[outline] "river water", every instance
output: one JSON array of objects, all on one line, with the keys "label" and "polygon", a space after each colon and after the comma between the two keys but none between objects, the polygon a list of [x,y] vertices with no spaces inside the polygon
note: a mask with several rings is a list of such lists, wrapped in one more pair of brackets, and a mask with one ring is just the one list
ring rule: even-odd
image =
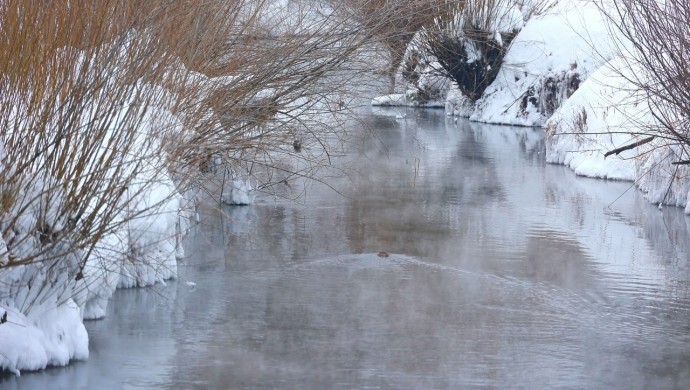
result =
[{"label": "river water", "polygon": [[690,280],[687,219],[678,208],[659,209],[647,203],[631,184],[575,177],[567,168],[545,164],[542,130],[496,126],[447,120],[441,111],[408,111],[406,119],[396,119],[397,110],[382,110],[366,117],[378,136],[346,157],[360,172],[334,182],[341,195],[319,183],[307,187],[298,202],[262,196],[254,206],[203,212],[200,223],[189,235],[179,280],[162,287],[116,291],[105,320],[88,322],[91,358],[65,367],[0,379],[2,389],[383,389],[538,388],[690,388]]}]

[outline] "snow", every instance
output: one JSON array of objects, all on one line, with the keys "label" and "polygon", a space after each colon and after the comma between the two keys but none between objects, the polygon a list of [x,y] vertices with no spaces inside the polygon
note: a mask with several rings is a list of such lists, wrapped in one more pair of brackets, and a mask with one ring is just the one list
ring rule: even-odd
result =
[{"label": "snow", "polygon": [[80,308],[71,298],[62,303],[49,302],[33,307],[28,315],[22,314],[20,310],[15,307],[0,303],[0,313],[7,314],[7,322],[0,324],[0,369],[9,371],[20,376],[20,370],[37,370],[50,366],[63,366],[69,363],[72,359],[81,360],[88,358],[89,354],[88,345],[88,336],[82,321]]},{"label": "snow", "polygon": [[[634,181],[650,202],[685,207],[686,213],[690,213],[689,192],[688,172],[687,167],[670,165],[672,161],[678,161],[683,151],[659,138],[647,144],[604,158],[606,152],[638,141],[648,136],[649,129],[658,126],[644,97],[629,80],[644,73],[625,59],[615,56],[610,44],[611,34],[595,6],[584,2],[577,4],[560,3],[550,14],[531,19],[518,36],[507,56],[502,73],[478,104],[471,120],[528,125],[544,125],[546,130],[546,158],[548,162],[567,165],[578,175],[599,178]],[[542,93],[534,99],[538,104],[528,104],[524,112],[515,111],[515,105],[504,109],[510,100],[531,88],[535,91],[550,77],[557,85],[557,94],[551,107],[555,108],[553,115],[544,109],[543,99],[548,96]],[[575,90],[569,90],[562,85],[576,77],[579,84]],[[513,69],[515,64],[524,64],[525,77],[521,78]],[[619,45],[619,49],[626,50],[628,45]],[[505,94],[509,90],[518,92],[514,94]],[[569,28],[563,28],[563,20]]]},{"label": "snow", "polygon": [[388,95],[380,96],[373,98],[371,102],[372,106],[404,106],[408,105],[406,99],[405,94],[390,94]]},{"label": "snow", "polygon": [[641,70],[629,67],[628,61],[617,57],[595,72],[546,123],[546,157],[548,162],[563,164],[571,168],[579,175],[602,178],[634,181],[650,202],[685,207],[686,212],[690,212],[688,193],[690,189],[690,182],[684,178],[688,178],[688,168],[683,166],[672,166],[672,162],[680,160],[683,152],[678,146],[668,145],[663,138],[658,138],[647,144],[604,158],[606,152],[631,144],[649,136],[649,129],[657,125],[646,102],[629,80],[632,73],[641,74]]},{"label": "snow", "polygon": [[[472,121],[529,126],[544,126],[546,133],[546,158],[548,162],[566,165],[579,175],[598,178],[634,181],[650,202],[684,207],[690,214],[690,167],[670,165],[684,152],[677,147],[665,145],[660,139],[616,155],[604,157],[606,152],[640,140],[639,129],[655,124],[647,106],[621,72],[633,72],[621,58],[615,57],[609,45],[610,33],[594,3],[572,0],[560,2],[546,14],[530,17],[510,46],[499,75],[474,105],[446,80],[440,80],[431,70],[434,61],[417,69],[421,76],[418,87],[442,91],[441,100],[415,101],[416,90],[376,97],[370,103],[375,106],[444,107],[449,115],[470,117]],[[104,236],[94,249],[83,268],[83,279],[75,278],[81,251],[57,260],[0,269],[0,368],[20,376],[21,370],[36,370],[51,366],[64,366],[74,359],[88,359],[88,337],[82,320],[102,318],[114,289],[153,285],[177,276],[177,259],[184,255],[179,241],[186,228],[186,205],[194,196],[181,196],[160,159],[148,158],[145,167],[124,194],[130,205],[129,214],[116,217],[128,221]],[[255,191],[249,180],[223,169],[208,178],[216,182],[222,203],[248,205],[254,203]],[[21,244],[11,248],[16,253],[29,253],[40,245],[31,233],[39,211],[29,208],[19,215],[17,232],[0,231],[0,265],[8,264],[7,241],[20,237]],[[147,138],[158,122],[170,119],[170,112],[161,106],[147,117],[138,143],[160,142]],[[527,4],[520,13],[516,7],[495,25],[495,31],[506,31],[522,26],[522,18],[529,14]],[[38,193],[42,181],[51,180],[45,175],[36,177],[36,185],[25,190]],[[48,217],[57,216],[57,211],[49,208]],[[3,171],[11,169],[1,157]],[[502,44],[503,38],[497,33],[495,39]],[[185,282],[191,289],[197,285],[193,282]]]},{"label": "snow", "polygon": [[445,105],[445,110],[448,116],[464,117],[470,117],[474,109],[474,105],[469,98],[463,95],[456,85],[452,85],[447,94]]},{"label": "snow", "polygon": [[199,174],[200,179],[196,186],[189,191],[184,197],[195,203],[224,204],[241,206],[253,204],[256,196],[256,191],[252,185],[249,178],[243,178],[236,172],[233,169],[229,168],[230,164],[219,157],[214,157],[209,163],[209,169]]},{"label": "snow", "polygon": [[[127,205],[126,210],[115,218],[122,224],[113,231],[106,234],[96,245],[84,268],[84,289],[87,294],[82,315],[86,319],[97,319],[104,317],[108,301],[116,288],[124,288],[153,285],[175,277],[177,273],[177,259],[182,253],[180,242],[185,216],[185,201],[178,192],[157,151],[161,149],[161,140],[151,135],[164,133],[163,128],[179,130],[181,126],[165,107],[152,107],[146,113],[144,123],[135,142],[142,152],[139,168],[134,178],[124,192],[122,202]],[[153,154],[146,151],[153,150]]]},{"label": "snow", "polygon": [[[674,166],[670,164],[679,160],[678,156],[683,155],[684,151],[679,146],[668,146],[654,149],[648,153],[637,158],[636,170],[637,184],[638,188],[644,192],[647,199],[653,203],[684,207],[685,214],[690,214],[690,180],[690,169],[686,166],[678,165]],[[646,149],[654,148],[653,144]]]},{"label": "snow", "polygon": [[[523,15],[517,7],[512,7],[494,27],[502,31],[510,31],[522,27],[507,52],[502,66],[496,78],[473,107],[458,100],[458,93],[451,85],[443,94],[446,98],[445,106],[451,110],[451,114],[469,116],[471,120],[480,122],[526,126],[543,126],[552,113],[571,95],[584,80],[613,56],[610,41],[610,34],[603,17],[594,3],[571,0],[560,1],[545,14],[532,16],[523,26]],[[372,105],[385,106],[417,105],[402,93],[373,98]],[[422,75],[436,74],[439,67],[432,59],[431,63],[416,71]],[[522,2],[524,15],[531,13],[534,3]],[[406,54],[406,59],[412,50],[419,50],[419,43],[413,40]]]},{"label": "snow", "polygon": [[129,254],[133,257],[133,261],[122,261],[121,277],[118,282],[118,287],[148,286],[175,277],[177,273],[176,257],[177,253],[175,242],[178,213],[182,205],[182,201],[176,191],[174,184],[168,179],[155,171],[157,177],[142,177],[143,181],[139,183],[143,188],[128,188],[128,194],[137,194],[131,197],[133,206],[131,210],[132,215],[141,215],[129,220],[125,225]]},{"label": "snow", "polygon": [[224,191],[221,201],[224,203],[232,205],[249,205],[253,204],[256,194],[251,185],[250,180],[244,180],[236,179],[228,182]]},{"label": "snow", "polygon": [[[570,94],[565,86],[576,77],[581,81],[586,79],[590,74],[601,66],[602,62],[610,57],[609,34],[603,17],[595,5],[589,2],[571,1],[562,1],[546,14],[535,16],[528,21],[512,43],[504,59],[503,65],[495,80],[487,89],[476,105],[475,111],[469,119],[481,122],[529,126],[542,126],[552,113],[551,106],[559,106]],[[550,87],[558,87],[554,93],[548,94]]]},{"label": "snow", "polygon": [[639,151],[630,150],[604,158],[605,152],[634,142],[638,138],[633,135],[650,115],[645,105],[637,104],[639,98],[629,91],[631,87],[625,79],[615,73],[625,64],[618,58],[611,61],[593,74],[554,114],[546,123],[547,143],[546,157],[548,162],[563,164],[570,167],[579,175],[611,179],[632,180],[636,178],[634,157]]}]

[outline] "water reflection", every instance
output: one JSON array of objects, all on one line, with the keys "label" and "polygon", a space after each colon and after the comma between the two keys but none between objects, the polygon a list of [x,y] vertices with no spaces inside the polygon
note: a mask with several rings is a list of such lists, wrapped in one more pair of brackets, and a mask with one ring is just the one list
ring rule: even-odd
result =
[{"label": "water reflection", "polygon": [[[367,148],[351,150],[345,162],[359,168],[351,181],[334,182],[343,196],[319,185],[311,186],[302,204],[267,198],[250,208],[204,209],[202,222],[187,239],[189,257],[181,268],[181,281],[162,289],[119,291],[106,320],[88,323],[93,351],[91,360],[63,369],[1,380],[0,388],[139,388],[199,389],[214,388],[409,388],[413,389],[482,387],[555,388],[686,388],[690,383],[690,309],[687,218],[677,209],[656,210],[624,183],[577,178],[566,168],[544,164],[541,130],[449,122],[440,111],[410,111],[403,120],[395,110],[372,114],[367,120],[380,130]],[[391,254],[387,257],[376,256],[381,250]],[[193,289],[183,282],[196,282]]]}]

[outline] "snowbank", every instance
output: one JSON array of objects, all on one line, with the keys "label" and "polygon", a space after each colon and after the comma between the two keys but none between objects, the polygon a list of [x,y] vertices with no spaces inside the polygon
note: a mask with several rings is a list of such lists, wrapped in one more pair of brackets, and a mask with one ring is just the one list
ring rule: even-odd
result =
[{"label": "snowbank", "polygon": [[[545,14],[532,17],[518,34],[510,47],[497,77],[477,102],[470,120],[491,123],[530,126],[541,126],[562,103],[606,60],[610,59],[609,34],[603,17],[595,5],[590,2],[572,1],[561,1],[555,7]],[[591,47],[595,41],[599,45],[595,48]]]},{"label": "snowbank", "polygon": [[[35,370],[44,368],[49,365],[65,365],[72,359],[84,359],[88,357],[88,336],[82,322],[82,311],[77,301],[83,302],[85,298],[84,279],[78,280],[74,276],[78,271],[79,252],[62,258],[50,259],[40,262],[0,269],[0,370],[7,370],[19,375],[20,370]],[[2,246],[6,245],[5,238],[1,238]]]},{"label": "snowbank", "polygon": [[137,195],[133,197],[133,208],[130,212],[137,217],[129,219],[124,227],[129,249],[125,258],[121,259],[122,267],[118,287],[148,286],[175,277],[177,273],[177,264],[176,259],[181,248],[177,243],[178,235],[178,220],[182,217],[178,213],[182,208],[183,202],[171,180],[159,173],[158,177],[144,176],[140,184],[143,188],[127,189]]},{"label": "snowbank", "polygon": [[85,359],[89,357],[88,344],[88,335],[82,322],[80,308],[71,299],[57,305],[53,302],[34,307],[28,315],[24,315],[15,307],[0,307],[0,313],[6,321],[0,325],[0,369],[9,371],[20,376],[20,370],[36,370],[51,366],[63,366],[67,364],[73,359]]},{"label": "snowbank", "polygon": [[[182,126],[164,106],[152,107],[146,112],[142,127],[135,142],[138,149],[146,153],[141,160],[137,160],[138,169],[134,178],[124,192],[122,202],[126,207],[122,213],[116,217],[118,228],[108,233],[97,243],[84,268],[84,277],[87,296],[84,306],[84,319],[101,319],[105,314],[107,303],[116,288],[125,288],[153,285],[175,277],[177,273],[177,258],[184,255],[180,244],[181,236],[186,229],[185,201],[178,192],[165,166],[160,153],[162,146],[158,135],[171,131],[176,133],[181,131]],[[151,85],[145,88],[158,88]]]},{"label": "snowbank", "polygon": [[[115,229],[104,235],[90,253],[87,248],[66,250],[70,244],[64,239],[46,251],[41,241],[40,220],[58,230],[65,225],[57,208],[64,194],[58,190],[50,192],[51,199],[42,200],[47,183],[54,183],[52,172],[27,170],[24,174],[32,177],[22,189],[33,195],[13,204],[9,215],[19,216],[12,230],[0,232],[0,264],[6,265],[10,255],[20,259],[38,257],[31,263],[0,268],[0,369],[19,374],[21,370],[34,370],[67,364],[72,359],[88,358],[88,337],[82,320],[104,317],[108,301],[116,287],[126,287],[150,285],[176,276],[176,257],[182,254],[180,241],[184,228],[183,201],[165,168],[158,135],[164,133],[157,125],[169,130],[174,123],[166,107],[154,107],[149,110],[134,142],[131,159],[123,159],[116,168],[110,167],[109,175],[134,175],[119,201],[124,206],[118,214],[108,216]],[[86,199],[87,207],[106,218],[98,199]],[[12,168],[4,160],[0,149],[0,162],[5,173]],[[91,120],[89,108],[85,108],[85,121]],[[97,147],[107,149],[107,142]],[[113,123],[113,132],[120,127]]]},{"label": "snowbank", "polygon": [[562,164],[570,167],[579,175],[612,179],[635,180],[635,162],[633,158],[639,151],[628,150],[616,155],[603,158],[606,152],[634,142],[635,138],[632,133],[638,131],[642,121],[649,117],[649,111],[636,104],[636,97],[630,90],[630,86],[625,79],[616,75],[616,71],[622,63],[617,59],[608,63],[592,75],[553,115],[546,123],[546,158],[548,162]]},{"label": "snowbank", "polygon": [[452,85],[447,94],[445,105],[445,110],[447,115],[452,116],[466,117],[467,118],[471,116],[473,112],[474,108],[474,103],[461,92],[457,86]]},{"label": "snowbank", "polygon": [[661,138],[635,148],[604,158],[606,152],[637,142],[650,135],[648,129],[657,126],[646,102],[629,80],[632,73],[641,74],[638,69],[630,69],[627,62],[620,58],[615,58],[595,72],[554,114],[546,123],[546,158],[548,162],[563,164],[571,168],[579,175],[602,178],[635,181],[650,202],[684,207],[690,213],[688,198],[690,183],[686,178],[690,172],[686,166],[672,166],[672,162],[680,160],[682,151],[676,146],[670,146]]},{"label": "snowbank", "polygon": [[[545,14],[532,16],[523,26],[518,22],[519,10],[509,14],[507,26],[495,26],[505,30],[522,28],[510,45],[497,76],[475,104],[463,99],[457,87],[447,80],[443,84],[437,80],[440,66],[434,58],[421,61],[414,59],[431,56],[417,54],[420,44],[414,40],[409,46],[399,73],[398,80],[405,81],[401,75],[413,73],[419,85],[406,84],[407,88],[414,87],[405,94],[396,94],[377,97],[372,100],[372,106],[412,106],[429,107],[415,100],[416,91],[428,85],[440,85],[438,96],[445,99],[444,105],[450,115],[467,116],[473,121],[526,126],[542,126],[558,107],[578,89],[581,83],[612,57],[608,30],[603,16],[593,3],[571,0],[559,2]],[[440,102],[433,101],[430,106],[441,107]],[[525,12],[530,13],[528,6],[524,6]]]},{"label": "snowbank", "polygon": [[407,47],[400,65],[396,73],[395,82],[396,88],[405,92],[376,97],[371,101],[371,106],[404,106],[426,108],[445,108],[446,94],[450,86],[450,80],[443,75],[441,66],[436,58],[427,52],[425,47],[423,32],[417,32]]},{"label": "snowbank", "polygon": [[[672,162],[679,161],[684,152],[680,146],[676,145],[657,148],[636,158],[636,183],[639,189],[645,193],[645,197],[652,203],[683,207],[686,214],[690,214],[690,171],[687,165],[671,165]],[[653,144],[644,149],[654,148]]]},{"label": "snowbank", "polygon": [[[689,214],[690,167],[670,164],[674,161],[685,160],[682,150],[659,137],[644,145],[604,158],[606,152],[638,141],[649,136],[649,128],[656,125],[645,100],[621,72],[638,75],[643,74],[616,56],[617,50],[629,50],[612,36],[605,17],[592,1],[560,0],[543,15],[532,15],[533,2],[521,2],[523,13],[527,22],[512,42],[496,78],[475,104],[454,85],[444,91],[446,111],[448,115],[469,117],[471,121],[528,126],[546,126],[546,157],[548,162],[567,165],[578,175],[600,178],[635,181],[650,202],[684,207]],[[400,73],[415,71],[418,77],[433,73],[431,63],[413,61],[415,51],[419,51],[419,43],[412,42],[404,59],[414,67],[402,65]],[[395,94],[374,98],[372,106],[418,105],[410,95]]]},{"label": "snowbank", "polygon": [[644,145],[604,158],[606,152],[637,142],[653,134],[649,129],[658,126],[644,97],[629,80],[644,73],[621,58],[614,58],[611,32],[601,14],[591,2],[562,2],[548,14],[532,18],[513,43],[498,78],[477,103],[471,119],[476,121],[546,127],[546,157],[548,162],[566,165],[579,175],[599,178],[634,181],[650,202],[685,207],[686,212],[690,213],[689,193],[690,183],[687,179],[690,170],[685,166],[673,166],[671,162],[681,160],[682,150],[659,137]]}]

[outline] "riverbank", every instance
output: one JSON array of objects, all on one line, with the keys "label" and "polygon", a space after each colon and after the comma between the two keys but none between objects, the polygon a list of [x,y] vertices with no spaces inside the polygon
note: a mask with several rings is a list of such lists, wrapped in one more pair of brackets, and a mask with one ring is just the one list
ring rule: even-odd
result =
[{"label": "riverbank", "polygon": [[[166,164],[177,157],[179,164],[192,170],[192,177],[214,176],[222,185],[215,186],[223,200],[239,205],[253,202],[251,181],[228,181],[230,170],[216,171],[215,141],[241,146],[236,151],[265,151],[264,160],[246,161],[244,156],[237,158],[252,172],[276,168],[275,184],[289,186],[306,172],[275,165],[272,152],[302,158],[312,167],[331,166],[331,155],[318,136],[306,141],[312,130],[326,128],[324,139],[336,135],[326,120],[303,121],[302,108],[310,107],[336,114],[350,102],[344,82],[342,94],[326,108],[316,105],[302,94],[312,92],[321,103],[321,90],[303,89],[299,75],[304,64],[319,64],[300,50],[292,51],[298,71],[295,84],[280,92],[277,86],[285,80],[282,57],[278,55],[272,71],[264,71],[264,60],[257,60],[264,82],[236,76],[210,78],[189,70],[177,60],[161,73],[174,74],[179,71],[189,83],[198,82],[200,101],[182,101],[152,110],[165,119],[159,128],[146,127],[155,120],[137,115],[139,101],[116,102],[106,100],[92,107],[90,102],[69,109],[63,120],[85,128],[96,122],[119,124],[122,118],[134,118],[138,126],[120,126],[137,130],[139,138],[122,140],[122,144],[149,144],[153,157],[130,150],[116,167],[150,165],[150,169],[128,176],[133,182],[117,187],[112,205],[130,204],[120,213],[94,214],[83,219],[80,206],[66,212],[53,206],[66,199],[79,206],[83,193],[62,192],[81,180],[81,160],[69,148],[45,155],[45,162],[36,169],[44,175],[37,181],[34,172],[14,176],[13,159],[5,157],[9,150],[0,150],[0,160],[7,177],[21,177],[25,187],[3,187],[3,195],[29,192],[28,203],[16,202],[7,219],[14,227],[0,226],[0,266],[0,289],[0,368],[19,375],[21,370],[39,370],[48,366],[60,366],[89,356],[89,339],[82,321],[103,318],[114,289],[160,285],[177,275],[177,259],[183,255],[181,243],[189,217],[188,203],[197,195],[183,197]],[[605,43],[610,40],[610,31],[595,5],[579,1],[561,1],[549,11],[529,18],[511,45],[496,79],[476,102],[471,102],[455,89],[445,89],[443,99],[420,102],[407,92],[375,98],[374,105],[404,105],[411,103],[418,107],[445,107],[449,115],[466,116],[475,122],[544,127],[547,162],[566,165],[579,175],[616,180],[634,180],[650,202],[680,206],[690,213],[688,167],[672,164],[682,159],[682,149],[667,146],[661,138],[607,157],[607,152],[641,140],[640,129],[653,125],[652,115],[620,73],[621,61]],[[43,258],[44,248],[62,240],[77,223],[102,219],[116,224],[90,251],[80,248],[69,255]],[[171,156],[158,154],[165,131],[173,143],[184,138],[184,131],[171,131],[182,122],[196,133],[190,154]],[[481,206],[492,196],[504,199],[508,190],[493,187],[491,182],[469,187]],[[76,169],[74,178],[59,182],[64,170],[44,169],[59,160]],[[272,146],[266,149],[267,118],[277,115],[277,132]],[[99,201],[103,191],[94,186],[94,200],[86,210],[106,209]],[[62,127],[48,122],[57,129],[51,145],[63,145]],[[35,116],[27,115],[26,121],[15,122],[18,134]],[[156,89],[151,98],[167,101],[168,93]],[[112,68],[97,72],[109,86]],[[144,84],[136,84],[136,94],[154,91]],[[181,94],[191,86],[175,83],[172,89]],[[462,158],[483,160],[484,155],[468,153]],[[29,264],[11,264],[27,254]],[[190,117],[179,113],[180,107],[191,108]],[[396,121],[408,119],[403,114],[392,114]],[[462,181],[457,172],[448,169],[446,173]],[[105,175],[100,182],[111,183],[113,176]],[[427,79],[422,86],[436,85],[436,80]],[[211,87],[219,89],[214,99],[209,92]],[[247,58],[233,58],[233,67]],[[106,161],[95,157],[91,167]],[[459,218],[461,209],[453,209],[453,218]],[[527,143],[534,140],[517,130]],[[138,34],[133,32],[122,36],[128,40]],[[316,47],[336,48],[331,42]],[[148,53],[125,58],[148,58]],[[244,134],[233,142],[227,136]],[[336,88],[329,78],[323,85]],[[114,54],[122,48],[103,49]],[[55,196],[41,196],[56,189]],[[67,91],[82,97],[78,89]],[[72,119],[73,112],[86,117]],[[213,135],[210,141],[198,135]],[[102,151],[112,146],[104,141]],[[106,164],[98,172],[112,169]],[[100,112],[112,115],[104,120]],[[537,153],[531,145],[528,154]],[[408,161],[418,161],[415,154]]]},{"label": "riverbank", "polygon": [[[684,165],[672,165],[683,158],[682,147],[670,145],[666,137],[652,129],[661,127],[655,120],[643,95],[631,81],[633,73],[641,74],[641,69],[630,69],[630,62],[622,59],[619,53],[622,47],[611,44],[619,37],[612,37],[612,29],[596,4],[590,2],[562,1],[543,15],[533,16],[519,32],[509,49],[497,77],[476,102],[471,102],[454,87],[443,91],[447,115],[470,117],[472,121],[498,124],[543,127],[545,132],[546,158],[548,162],[566,165],[578,175],[605,179],[633,181],[651,203],[683,207],[690,214],[690,170]],[[416,105],[413,99],[396,99],[392,96],[376,98],[371,105],[391,105],[395,103]],[[656,135],[652,142],[609,156],[605,153]]]},{"label": "riverbank", "polygon": [[380,131],[363,145],[348,145],[338,163],[354,162],[353,175],[328,182],[343,193],[337,196],[326,184],[314,183],[299,202],[262,196],[251,206],[200,209],[200,220],[183,242],[189,256],[179,268],[179,280],[155,288],[117,290],[103,320],[85,324],[92,342],[89,360],[20,377],[0,378],[2,390],[162,388],[173,390],[249,387],[285,389],[306,388],[531,388],[660,388],[687,387],[689,350],[686,312],[690,311],[688,221],[680,210],[671,207],[659,212],[624,182],[580,178],[563,166],[544,163],[544,133],[535,128],[490,125],[447,118],[441,110],[411,110],[405,120],[395,119],[398,109],[381,109],[361,119]]}]

